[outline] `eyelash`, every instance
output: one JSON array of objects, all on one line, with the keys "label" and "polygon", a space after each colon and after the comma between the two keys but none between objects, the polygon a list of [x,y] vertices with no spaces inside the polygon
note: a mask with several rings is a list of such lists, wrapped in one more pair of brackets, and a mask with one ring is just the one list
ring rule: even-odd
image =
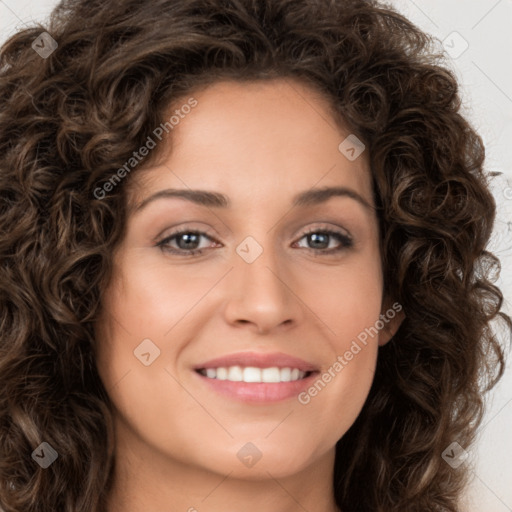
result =
[{"label": "eyelash", "polygon": [[[305,248],[308,250],[316,254],[321,253],[325,255],[329,255],[340,252],[346,249],[353,247],[353,239],[344,233],[328,229],[315,228],[317,229],[312,229],[302,234],[298,241],[311,234],[322,234],[337,238],[341,243],[340,247],[328,250],[323,249]],[[176,249],[168,247],[168,243],[175,238],[185,234],[190,234],[204,236],[214,241],[213,237],[204,232],[191,229],[184,229],[172,233],[156,244],[162,251],[183,256],[192,256],[202,254],[205,249]]]}]

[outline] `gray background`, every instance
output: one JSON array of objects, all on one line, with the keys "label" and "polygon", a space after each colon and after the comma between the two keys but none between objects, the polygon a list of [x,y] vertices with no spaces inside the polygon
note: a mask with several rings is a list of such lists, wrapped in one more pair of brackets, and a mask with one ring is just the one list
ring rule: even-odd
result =
[{"label": "gray background", "polygon": [[[505,295],[504,310],[512,315],[512,85],[512,0],[474,0],[463,2],[459,0],[394,0],[389,2],[425,31],[439,38],[449,57],[449,64],[459,77],[465,113],[483,138],[487,149],[486,168],[504,173],[494,181],[493,189],[498,205],[499,214],[491,247],[502,261],[502,274],[498,283]],[[488,410],[482,424],[479,441],[470,452],[468,461],[475,461],[475,468],[472,472],[472,481],[467,493],[467,512],[512,512],[512,469],[510,463],[512,447],[512,363],[509,357],[506,374],[500,383],[488,397]],[[26,0],[0,0],[0,43],[15,32],[35,20],[43,22],[57,2],[53,0],[40,0],[36,3]]]}]

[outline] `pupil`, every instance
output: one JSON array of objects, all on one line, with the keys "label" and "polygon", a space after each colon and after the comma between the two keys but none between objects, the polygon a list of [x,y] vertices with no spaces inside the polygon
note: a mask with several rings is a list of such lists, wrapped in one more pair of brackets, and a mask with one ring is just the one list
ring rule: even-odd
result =
[{"label": "pupil", "polygon": [[[183,249],[190,249],[190,243],[195,244],[193,243],[197,243],[197,239],[198,235],[193,233],[186,233],[188,234],[184,234],[179,237],[178,245]],[[184,241],[183,245],[179,242]]]},{"label": "pupil", "polygon": [[[326,241],[327,235],[323,234],[312,234],[310,235],[309,236],[310,240],[316,248],[319,248],[319,244],[323,248],[327,247],[328,246],[328,242]],[[324,239],[322,240],[318,240],[322,238]]]}]

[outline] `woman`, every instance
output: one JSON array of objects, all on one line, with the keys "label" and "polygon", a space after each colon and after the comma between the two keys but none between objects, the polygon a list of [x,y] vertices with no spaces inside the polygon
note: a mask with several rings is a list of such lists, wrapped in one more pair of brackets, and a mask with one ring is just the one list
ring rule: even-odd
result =
[{"label": "woman", "polygon": [[495,205],[483,171],[484,151],[481,139],[460,113],[456,78],[439,64],[431,39],[399,14],[376,2],[281,0],[174,0],[99,2],[65,1],[54,10],[47,33],[36,28],[23,30],[10,39],[2,49],[1,186],[1,408],[0,505],[7,511],[254,511],[457,511],[468,470],[463,458],[481,420],[484,394],[502,375],[505,356],[489,324],[498,316],[511,329],[511,319],[501,311],[502,295],[491,279],[499,260],[485,249],[494,223]]}]

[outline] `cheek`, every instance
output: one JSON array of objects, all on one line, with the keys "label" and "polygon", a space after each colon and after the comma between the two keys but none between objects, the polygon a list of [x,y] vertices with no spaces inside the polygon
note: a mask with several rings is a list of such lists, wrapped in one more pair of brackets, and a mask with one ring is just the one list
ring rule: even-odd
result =
[{"label": "cheek", "polygon": [[[177,266],[162,265],[161,261],[155,262],[140,250],[134,249],[126,252],[123,258],[117,260],[116,275],[103,298],[103,311],[101,320],[97,323],[96,336],[98,341],[97,364],[101,376],[106,388],[115,391],[117,385],[125,375],[131,374],[126,379],[143,379],[135,391],[134,397],[140,396],[145,385],[155,385],[150,379],[145,383],[146,375],[154,376],[158,371],[163,372],[166,366],[173,364],[186,342],[187,336],[175,337],[171,335],[179,330],[196,328],[188,324],[194,317],[190,313],[217,277],[207,273],[200,269],[180,271]],[[147,368],[137,357],[149,350],[151,363]],[[164,372],[163,380],[168,381],[169,375]],[[173,343],[168,343],[172,336]],[[171,330],[178,325],[176,331]]]},{"label": "cheek", "polygon": [[381,290],[376,284],[361,280],[359,287],[353,286],[344,293],[339,293],[324,302],[319,310],[326,314],[322,318],[329,327],[329,355],[319,374],[310,387],[298,397],[299,403],[311,412],[315,423],[315,429],[323,434],[323,442],[326,447],[340,439],[352,425],[361,411],[372,385],[378,353],[378,339],[375,324],[379,318]]},{"label": "cheek", "polygon": [[126,326],[126,330],[146,336],[150,333],[158,333],[158,337],[163,337],[201,298],[211,285],[212,276],[200,268],[181,269],[177,266],[167,265],[161,260],[155,262],[145,254],[132,249],[121,263],[123,269],[122,276],[114,285],[111,293],[110,308],[119,322]]},{"label": "cheek", "polygon": [[336,426],[336,435],[341,437],[351,425],[361,410],[372,384],[378,352],[378,339],[376,326],[381,310],[382,286],[382,277],[378,260],[371,256],[359,259],[359,264],[351,264],[350,268],[340,268],[339,272],[318,276],[315,287],[305,301],[315,305],[315,311],[325,327],[323,330],[330,344],[330,358],[325,363],[318,378],[299,400],[303,405],[323,411],[318,413],[318,422]]},{"label": "cheek", "polygon": [[[314,281],[315,286],[303,286],[304,290],[310,290],[307,294],[307,303],[313,305],[312,309],[323,322],[334,350],[339,354],[349,349],[352,340],[369,328],[375,325],[381,312],[382,300],[382,277],[379,263],[374,256],[370,255],[366,257],[351,261],[350,265],[342,266],[336,271],[318,273]],[[368,342],[377,344],[377,336],[368,336]]]}]

